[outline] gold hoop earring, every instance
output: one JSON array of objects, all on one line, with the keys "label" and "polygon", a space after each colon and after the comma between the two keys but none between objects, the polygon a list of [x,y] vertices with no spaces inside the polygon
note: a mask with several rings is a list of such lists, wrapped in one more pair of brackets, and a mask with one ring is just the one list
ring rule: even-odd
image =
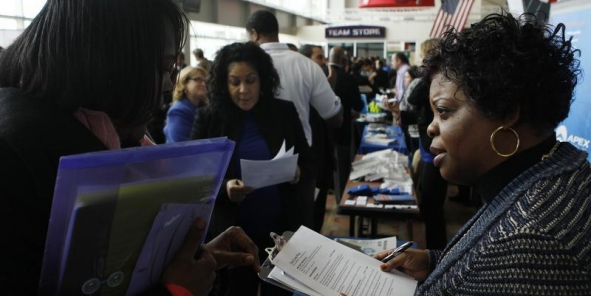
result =
[{"label": "gold hoop earring", "polygon": [[499,152],[496,148],[494,143],[494,139],[497,133],[505,128],[504,126],[501,126],[498,128],[491,134],[490,139],[490,143],[492,148],[496,154],[500,156],[505,158],[513,156],[518,150],[520,145],[520,138],[518,134],[515,130],[511,128],[507,128],[507,130],[511,131],[516,137],[517,141],[516,147],[515,147],[514,151],[508,154],[503,154]]}]

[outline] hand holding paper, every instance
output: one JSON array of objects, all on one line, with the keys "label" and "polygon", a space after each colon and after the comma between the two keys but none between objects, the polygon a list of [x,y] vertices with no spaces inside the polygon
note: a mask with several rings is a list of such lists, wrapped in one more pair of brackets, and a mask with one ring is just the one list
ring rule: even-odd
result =
[{"label": "hand holding paper", "polygon": [[258,161],[241,159],[240,162],[241,166],[242,180],[245,186],[249,186],[255,189],[287,182],[294,182],[299,179],[295,176],[297,169],[298,154],[294,154],[294,147],[287,151],[286,150],[285,140],[277,155],[272,160]]},{"label": "hand holding paper", "polygon": [[240,202],[245,199],[247,193],[248,194],[255,190],[254,189],[253,187],[244,186],[244,184],[241,180],[237,179],[234,179],[227,182],[226,185],[227,194],[231,201],[236,202]]},{"label": "hand holding paper", "polygon": [[296,171],[294,179],[289,183],[291,184],[297,184],[299,181],[301,172],[299,166],[296,166]]},{"label": "hand holding paper", "polygon": [[412,296],[416,288],[417,282],[411,278],[397,271],[385,272],[380,270],[381,262],[329,239],[307,228],[302,226],[289,240],[273,260],[274,268],[269,277],[278,282],[294,289],[310,295],[336,295],[344,292],[351,296],[363,296],[367,295],[384,296],[396,295],[401,296]]},{"label": "hand holding paper", "polygon": [[[418,280],[425,280],[429,274],[429,258],[427,250],[407,249],[402,253],[386,263],[382,264],[380,267],[382,271],[387,272],[396,269],[401,271],[409,275]],[[380,260],[390,254],[391,250],[376,254],[374,258]]]}]

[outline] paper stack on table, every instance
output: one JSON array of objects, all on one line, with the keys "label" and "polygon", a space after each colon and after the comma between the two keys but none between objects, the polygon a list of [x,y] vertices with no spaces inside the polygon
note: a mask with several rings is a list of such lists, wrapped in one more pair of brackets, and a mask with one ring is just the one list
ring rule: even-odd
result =
[{"label": "paper stack on table", "polygon": [[354,180],[364,177],[365,181],[373,181],[381,179],[396,180],[403,183],[410,181],[410,177],[406,170],[408,163],[406,155],[397,152],[392,149],[385,149],[365,155],[362,159],[352,163],[352,168],[349,179]]},{"label": "paper stack on table", "polygon": [[294,180],[297,167],[298,158],[298,154],[294,154],[294,146],[286,152],[286,143],[284,141],[282,146],[277,155],[272,160],[249,160],[241,159],[240,162],[241,166],[242,180],[245,186],[253,187],[254,189],[278,184],[286,182],[290,182]]},{"label": "paper stack on table", "polygon": [[400,296],[413,295],[418,281],[398,271],[386,272],[380,271],[380,261],[323,236],[302,225],[273,260],[274,268],[270,274],[270,278],[292,289],[312,296],[321,295],[337,295],[342,292],[350,296],[364,296],[368,295],[383,296],[390,296],[395,295]]}]

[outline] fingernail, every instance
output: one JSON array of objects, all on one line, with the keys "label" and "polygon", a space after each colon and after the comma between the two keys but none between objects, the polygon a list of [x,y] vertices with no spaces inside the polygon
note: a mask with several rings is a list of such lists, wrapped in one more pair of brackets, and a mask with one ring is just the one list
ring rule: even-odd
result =
[{"label": "fingernail", "polygon": [[248,256],[246,256],[244,262],[245,260],[245,263],[249,264],[254,262],[254,257],[250,255]]},{"label": "fingernail", "polygon": [[206,222],[203,220],[199,219],[198,221],[197,219],[196,228],[199,230],[204,230],[206,227]]},{"label": "fingernail", "polygon": [[387,265],[385,264],[383,264],[380,266],[381,270],[385,270],[387,267]]}]

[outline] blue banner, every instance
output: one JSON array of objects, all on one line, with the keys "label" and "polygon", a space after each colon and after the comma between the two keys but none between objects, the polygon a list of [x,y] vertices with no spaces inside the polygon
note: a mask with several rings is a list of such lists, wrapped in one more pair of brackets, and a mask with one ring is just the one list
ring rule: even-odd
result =
[{"label": "blue banner", "polygon": [[[591,138],[591,94],[590,83],[585,81],[584,77],[582,76],[575,91],[574,101],[571,106],[570,113],[567,119],[558,126],[556,130],[558,140],[563,141],[570,142],[578,148],[587,151],[591,154],[590,146]],[[557,5],[552,5],[551,18],[550,23],[555,25],[559,23],[564,23],[566,27],[566,39],[572,36],[573,45],[581,51],[580,60],[583,74],[591,72],[591,37],[591,5],[584,5],[581,3],[586,1],[577,1],[581,5],[575,8],[569,7],[562,9]],[[591,161],[591,157],[587,158]]]}]

